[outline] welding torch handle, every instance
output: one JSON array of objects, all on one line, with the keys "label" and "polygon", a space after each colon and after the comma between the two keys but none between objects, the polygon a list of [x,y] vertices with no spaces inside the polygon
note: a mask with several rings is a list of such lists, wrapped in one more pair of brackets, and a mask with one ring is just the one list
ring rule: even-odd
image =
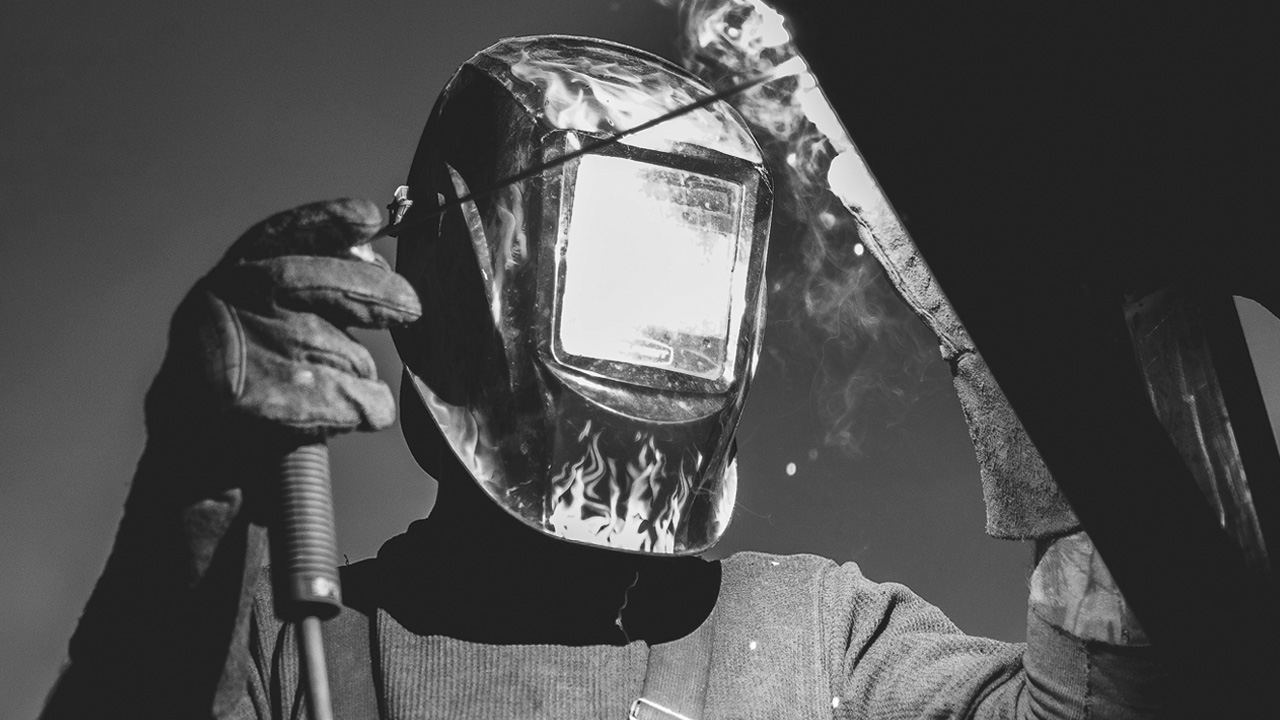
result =
[{"label": "welding torch handle", "polygon": [[306,677],[308,709],[313,720],[333,720],[320,629],[320,620],[334,617],[341,610],[341,601],[328,452],[327,446],[320,440],[299,445],[281,458],[279,481],[279,515],[273,530],[273,568],[277,614],[284,620],[297,622],[302,674]]},{"label": "welding torch handle", "polygon": [[307,615],[328,619],[336,615],[342,606],[337,568],[338,561],[334,529],[334,517],[329,472],[329,456],[327,446],[321,441],[298,446],[284,455],[280,464],[279,487],[279,515],[273,539],[277,579],[277,609],[285,620],[295,620]]}]

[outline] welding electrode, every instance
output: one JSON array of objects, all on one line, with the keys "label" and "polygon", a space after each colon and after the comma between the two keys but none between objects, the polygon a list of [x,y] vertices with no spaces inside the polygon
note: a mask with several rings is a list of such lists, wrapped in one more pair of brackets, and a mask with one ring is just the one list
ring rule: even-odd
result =
[{"label": "welding electrode", "polygon": [[[500,180],[487,187],[451,200],[442,202],[431,210],[419,213],[413,218],[402,223],[395,215],[391,223],[379,230],[370,240],[375,240],[387,237],[397,237],[402,233],[424,225],[452,208],[461,206],[480,198],[485,197],[505,187],[538,175],[547,170],[556,168],[570,161],[619,142],[625,138],[697,110],[728,99],[748,89],[780,79],[793,76],[807,71],[807,66],[802,57],[794,56],[766,73],[752,77],[725,89],[703,97],[635,126],[589,142],[579,148]],[[404,199],[397,195],[397,200]]]}]

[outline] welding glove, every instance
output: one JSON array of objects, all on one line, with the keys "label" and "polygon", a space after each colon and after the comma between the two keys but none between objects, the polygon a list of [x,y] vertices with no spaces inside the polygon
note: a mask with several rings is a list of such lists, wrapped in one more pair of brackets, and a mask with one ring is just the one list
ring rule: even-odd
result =
[{"label": "welding glove", "polygon": [[880,262],[899,295],[938,337],[943,358],[948,362],[977,457],[985,501],[988,535],[1003,539],[1035,539],[1065,535],[1079,529],[1079,522],[1048,470],[1021,423],[922,257],[895,216],[869,203],[865,214],[872,216],[872,222],[863,228],[863,240]]},{"label": "welding glove", "polygon": [[44,717],[216,717],[245,715],[250,606],[265,551],[270,491],[281,454],[306,436],[382,428],[394,423],[395,407],[391,390],[377,379],[371,354],[347,333],[346,328],[379,328],[416,319],[421,310],[412,286],[365,246],[382,222],[377,206],[366,201],[340,200],[302,206],[270,217],[247,231],[210,273],[197,282],[172,317],[167,355],[146,399],[147,445],[137,469],[115,545],[70,644],[70,662],[49,699]]},{"label": "welding glove", "polygon": [[173,317],[166,360],[147,400],[148,431],[185,444],[220,444],[218,435],[227,434],[261,448],[262,440],[293,434],[327,435],[354,430],[377,430],[391,425],[396,417],[393,396],[387,385],[377,379],[372,355],[346,331],[350,328],[382,328],[416,319],[421,310],[413,288],[364,243],[383,225],[378,207],[369,201],[341,200],[302,206],[273,216],[255,225],[234,243],[220,263],[193,288]]}]

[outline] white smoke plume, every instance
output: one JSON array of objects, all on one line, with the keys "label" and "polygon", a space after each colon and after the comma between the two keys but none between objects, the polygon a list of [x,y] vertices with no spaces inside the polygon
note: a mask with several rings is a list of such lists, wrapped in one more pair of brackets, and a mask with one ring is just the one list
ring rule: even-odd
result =
[{"label": "white smoke plume", "polygon": [[[771,357],[790,365],[796,375],[813,369],[811,392],[826,430],[825,443],[854,453],[859,449],[863,426],[859,419],[871,415],[901,416],[910,403],[908,388],[924,372],[930,351],[926,333],[897,297],[878,264],[860,242],[856,218],[833,191],[847,174],[838,169],[854,157],[852,144],[812,73],[804,72],[755,86],[730,100],[754,128],[774,172],[777,210],[770,253],[770,323],[765,346]],[[681,29],[676,45],[683,65],[719,90],[769,73],[783,63],[801,57],[782,15],[760,0],[656,0],[675,11]]]}]

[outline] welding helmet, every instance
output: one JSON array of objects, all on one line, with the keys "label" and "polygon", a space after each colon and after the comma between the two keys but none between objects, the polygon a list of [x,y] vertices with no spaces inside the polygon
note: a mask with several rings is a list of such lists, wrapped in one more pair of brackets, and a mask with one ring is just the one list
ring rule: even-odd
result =
[{"label": "welding helmet", "polygon": [[422,319],[393,333],[412,389],[438,427],[404,429],[409,433],[438,432],[486,494],[511,515],[549,536],[626,551],[680,555],[700,552],[715,543],[729,522],[736,491],[733,436],[757,361],[764,319],[763,278],[772,203],[771,183],[758,145],[736,110],[720,100],[612,142],[609,138],[711,95],[713,91],[689,73],[656,56],[606,41],[562,36],[506,39],[470,58],[447,83],[429,118],[400,198],[397,268],[419,291],[425,310]]}]

